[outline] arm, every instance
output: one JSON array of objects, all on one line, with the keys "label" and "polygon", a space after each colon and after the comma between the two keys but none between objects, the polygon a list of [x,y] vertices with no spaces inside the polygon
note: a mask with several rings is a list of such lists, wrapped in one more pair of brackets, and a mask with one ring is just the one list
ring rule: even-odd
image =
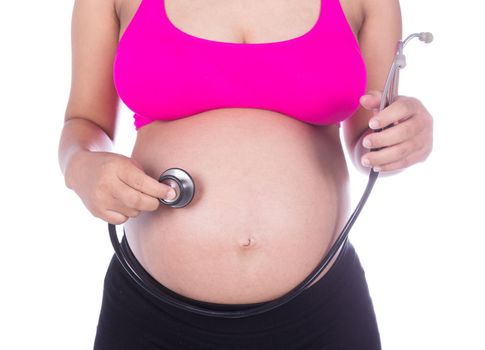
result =
[{"label": "arm", "polygon": [[[364,20],[358,35],[359,44],[367,69],[367,91],[372,92],[374,101],[369,102],[380,101],[380,95],[379,91],[383,89],[395,52],[397,41],[402,39],[402,25],[400,8],[398,0],[363,0]],[[351,158],[354,164],[359,171],[367,174],[369,170],[361,164],[361,157],[369,151],[361,145],[365,136],[373,132],[368,125],[370,120],[378,111],[361,107],[352,117],[343,122],[343,127],[344,139]],[[361,98],[361,103],[365,103],[367,96]]]},{"label": "arm", "polygon": [[[366,161],[365,167],[371,167],[385,176],[394,174],[416,163],[424,161],[432,151],[433,137],[433,121],[432,117],[420,101],[416,98],[398,95],[392,103],[381,111],[378,111],[381,93],[379,89],[383,88],[396,48],[397,41],[401,39],[401,18],[398,0],[365,0],[365,19],[360,34],[361,46],[368,70],[369,93],[361,97],[360,101],[364,109],[357,112],[344,126],[346,141],[353,161],[359,170],[368,172],[360,163]],[[368,128],[378,129],[385,128],[381,132],[375,133]],[[370,153],[370,149],[379,149]]]},{"label": "arm", "polygon": [[76,0],[74,4],[71,29],[72,59],[71,90],[65,114],[64,125],[61,136],[58,155],[61,170],[65,176],[70,162],[80,151],[111,151],[114,134],[118,100],[116,91],[112,82],[112,63],[116,50],[119,27],[113,1],[105,0],[101,1],[91,0]]},{"label": "arm", "polygon": [[64,175],[67,187],[74,190],[93,215],[114,224],[120,224],[144,211],[153,211],[159,208],[159,198],[171,198],[165,196],[170,192],[174,193],[170,186],[161,183],[145,174],[140,165],[130,158],[110,152],[114,136],[119,99],[113,82],[112,67],[118,42],[119,30],[118,18],[113,0],[75,0],[72,21],[72,71],[71,90],[65,114],[64,125],[60,139],[58,153],[60,168]]}]

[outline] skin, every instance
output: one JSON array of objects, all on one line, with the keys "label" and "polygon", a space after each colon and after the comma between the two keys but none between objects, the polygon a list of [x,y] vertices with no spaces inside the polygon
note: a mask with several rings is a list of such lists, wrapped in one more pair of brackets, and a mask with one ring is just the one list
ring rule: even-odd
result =
[{"label": "skin", "polygon": [[[73,63],[72,82],[59,149],[59,160],[67,186],[76,192],[93,215],[114,224],[124,223],[129,244],[141,264],[159,281],[176,292],[192,298],[212,302],[235,303],[259,302],[273,299],[285,293],[308,275],[335,239],[349,215],[348,174],[338,127],[310,125],[271,111],[236,108],[207,111],[191,117],[168,122],[154,122],[140,129],[131,157],[110,153],[115,132],[119,100],[113,85],[112,64],[118,43],[141,0],[77,0],[74,5],[72,31]],[[368,71],[368,93],[359,99],[362,107],[343,123],[344,142],[357,169],[367,174],[370,165],[388,175],[425,160],[432,150],[432,118],[420,101],[412,97],[401,96],[387,108],[379,113],[380,89],[384,84],[397,41],[401,38],[401,18],[398,0],[352,0],[341,2],[345,15],[358,42]],[[166,1],[165,5],[170,19],[179,29],[194,36],[229,42],[270,42],[294,38],[307,32],[315,22],[320,0],[286,1],[284,6],[275,0],[249,2],[243,7],[236,2]],[[198,182],[196,196],[189,207],[179,210],[159,206],[158,198],[164,198],[170,188],[154,179],[171,165],[187,169]],[[380,128],[393,123],[397,125],[378,133],[372,133],[370,119],[378,121]],[[369,153],[368,140],[373,148],[386,147],[379,151]]]}]

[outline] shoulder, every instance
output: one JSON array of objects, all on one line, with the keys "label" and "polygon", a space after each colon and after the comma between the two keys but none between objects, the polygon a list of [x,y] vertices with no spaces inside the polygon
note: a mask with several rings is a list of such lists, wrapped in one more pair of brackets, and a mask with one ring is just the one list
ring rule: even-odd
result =
[{"label": "shoulder", "polygon": [[357,0],[360,4],[363,15],[363,19],[358,36],[360,46],[364,55],[369,59],[375,55],[381,55],[386,62],[393,58],[395,46],[398,40],[402,40],[402,20],[399,0]]},{"label": "shoulder", "polygon": [[394,23],[393,27],[397,28],[401,26],[401,15],[400,4],[399,0],[355,0],[359,3],[357,5],[362,12],[364,18],[363,24],[368,24],[369,21],[373,22],[384,21],[388,23],[392,26]]},{"label": "shoulder", "polygon": [[110,1],[118,19],[122,18],[121,17],[121,13],[125,0],[108,0],[106,1]]},{"label": "shoulder", "polygon": [[[379,73],[378,83],[382,83],[383,75],[388,73],[381,69],[381,63],[390,63],[394,56],[397,41],[402,39],[402,20],[399,0],[359,0],[362,5],[362,9],[364,16],[363,21],[358,34],[359,43],[366,62],[371,70],[381,70]],[[389,65],[385,64],[386,70]]]},{"label": "shoulder", "polygon": [[401,25],[401,16],[399,0],[338,0],[341,5],[348,20],[360,42],[360,33],[365,31],[365,27],[380,26],[385,26],[381,29],[399,29]]},{"label": "shoulder", "polygon": [[359,6],[360,6],[366,11],[374,9],[388,9],[401,6],[400,5],[399,0],[354,0],[358,2],[359,2]]}]

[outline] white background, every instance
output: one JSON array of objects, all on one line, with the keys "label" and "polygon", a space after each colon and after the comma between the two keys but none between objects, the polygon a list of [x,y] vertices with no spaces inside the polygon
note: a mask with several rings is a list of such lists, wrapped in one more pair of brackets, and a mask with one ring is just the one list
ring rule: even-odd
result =
[{"label": "white background", "polygon": [[[414,40],[407,47],[408,66],[401,74],[400,94],[419,97],[433,115],[435,122],[434,152],[428,160],[394,176],[379,179],[366,207],[350,233],[365,268],[379,323],[384,349],[485,349],[485,319],[484,247],[483,202],[485,194],[483,162],[484,116],[483,12],[479,7],[480,1],[450,1],[402,0],[401,5],[405,36],[416,31],[432,31],[436,40],[428,46]],[[66,188],[57,163],[57,148],[70,86],[70,24],[73,1],[0,1],[0,150],[1,154],[0,191],[1,214],[0,247],[0,349],[91,349],[99,312],[104,274],[113,252],[109,242],[106,224],[91,216],[77,196]],[[121,136],[116,146],[118,151],[128,154],[135,135],[131,117],[126,109],[122,115]],[[355,204],[365,187],[367,177],[358,173],[350,165],[352,180],[352,199]]]}]

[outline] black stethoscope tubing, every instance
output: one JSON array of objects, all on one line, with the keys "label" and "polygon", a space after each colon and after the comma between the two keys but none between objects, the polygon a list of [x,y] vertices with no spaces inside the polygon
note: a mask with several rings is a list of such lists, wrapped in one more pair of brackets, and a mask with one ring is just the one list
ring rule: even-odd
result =
[{"label": "black stethoscope tubing", "polygon": [[374,185],[379,173],[371,169],[367,186],[363,195],[356,208],[343,229],[341,233],[325,257],[309,276],[293,289],[286,294],[277,299],[267,302],[262,305],[253,308],[237,311],[223,311],[213,310],[193,305],[189,303],[178,300],[163,292],[158,285],[158,282],[141,267],[129,262],[134,260],[130,253],[123,248],[118,239],[115,225],[108,224],[111,241],[117,257],[119,261],[126,271],[139,286],[156,298],[173,306],[187,311],[206,316],[229,318],[239,318],[257,315],[274,309],[288,302],[297,296],[307,288],[320,274],[328,265],[335,255],[347,240],[350,230],[361,211]]}]

